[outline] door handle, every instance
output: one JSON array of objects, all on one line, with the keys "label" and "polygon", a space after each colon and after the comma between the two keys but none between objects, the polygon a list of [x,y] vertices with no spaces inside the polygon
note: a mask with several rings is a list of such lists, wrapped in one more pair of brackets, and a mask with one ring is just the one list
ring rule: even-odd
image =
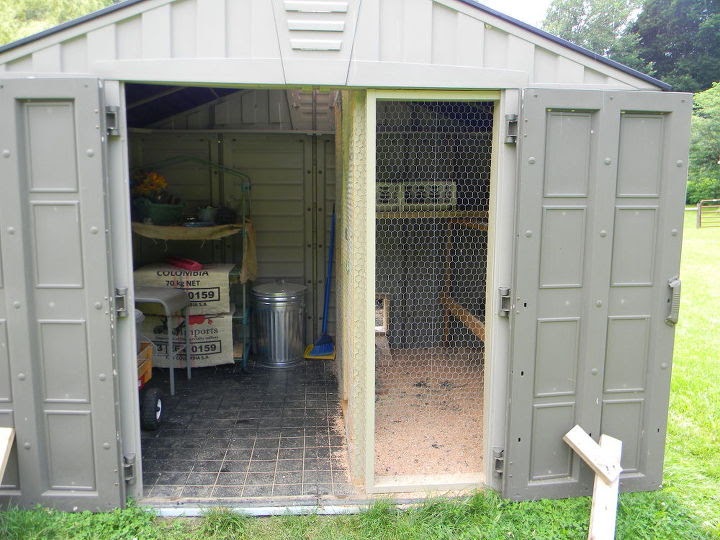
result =
[{"label": "door handle", "polygon": [[674,326],[678,321],[681,292],[681,281],[677,276],[668,280],[668,285],[671,295],[669,300],[670,304],[670,309],[665,321],[667,325]]}]

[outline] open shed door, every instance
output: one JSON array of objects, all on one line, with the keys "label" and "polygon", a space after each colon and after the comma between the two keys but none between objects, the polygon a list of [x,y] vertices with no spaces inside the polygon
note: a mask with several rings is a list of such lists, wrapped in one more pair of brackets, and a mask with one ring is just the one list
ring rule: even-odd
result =
[{"label": "open shed door", "polygon": [[0,500],[9,496],[12,503],[27,506],[39,504],[66,509],[106,509],[122,505],[123,488],[116,414],[117,396],[113,353],[114,299],[111,290],[107,218],[104,113],[100,83],[94,79],[0,79],[0,177],[2,184],[0,203],[0,425],[16,427],[16,441],[10,468],[0,489]]},{"label": "open shed door", "polygon": [[621,487],[634,490],[653,489],[661,483],[674,332],[672,320],[667,319],[674,307],[672,282],[679,272],[691,105],[690,95],[654,92],[569,91],[528,89],[524,93],[521,120],[513,295],[509,420],[503,483],[505,496],[514,499],[590,495],[594,475],[561,439],[577,423],[597,440],[604,433],[623,440]]}]

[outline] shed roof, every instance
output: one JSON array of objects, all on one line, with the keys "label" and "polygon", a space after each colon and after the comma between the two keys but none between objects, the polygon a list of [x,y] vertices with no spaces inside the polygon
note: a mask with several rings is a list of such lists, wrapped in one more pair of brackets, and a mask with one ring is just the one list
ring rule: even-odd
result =
[{"label": "shed roof", "polygon": [[670,89],[665,83],[471,0],[252,0],[237,2],[230,0],[127,0],[0,48],[0,71],[71,73],[93,74],[111,79],[185,83],[413,87],[493,88],[551,85]]}]

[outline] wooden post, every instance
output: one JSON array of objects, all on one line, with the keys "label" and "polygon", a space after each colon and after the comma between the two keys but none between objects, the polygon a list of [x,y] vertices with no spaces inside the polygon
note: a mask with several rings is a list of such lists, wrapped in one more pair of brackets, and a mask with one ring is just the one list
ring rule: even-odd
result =
[{"label": "wooden post", "polygon": [[15,432],[14,428],[1,427],[0,430],[0,483],[1,483],[4,475],[5,469],[7,465],[14,438]]},{"label": "wooden post", "polygon": [[614,540],[616,523],[617,505],[619,489],[619,477],[622,470],[620,463],[622,450],[622,441],[604,434],[600,438],[600,444],[596,443],[580,426],[576,425],[562,438],[591,468],[596,474],[594,483],[588,540]]}]

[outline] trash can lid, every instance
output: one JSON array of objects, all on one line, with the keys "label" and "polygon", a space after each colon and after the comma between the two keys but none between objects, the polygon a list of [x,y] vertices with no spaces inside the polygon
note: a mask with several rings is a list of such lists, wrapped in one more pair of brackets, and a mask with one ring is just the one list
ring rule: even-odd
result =
[{"label": "trash can lid", "polygon": [[267,298],[294,297],[305,293],[306,289],[305,285],[290,283],[282,281],[267,283],[253,287],[252,291],[254,295]]}]

